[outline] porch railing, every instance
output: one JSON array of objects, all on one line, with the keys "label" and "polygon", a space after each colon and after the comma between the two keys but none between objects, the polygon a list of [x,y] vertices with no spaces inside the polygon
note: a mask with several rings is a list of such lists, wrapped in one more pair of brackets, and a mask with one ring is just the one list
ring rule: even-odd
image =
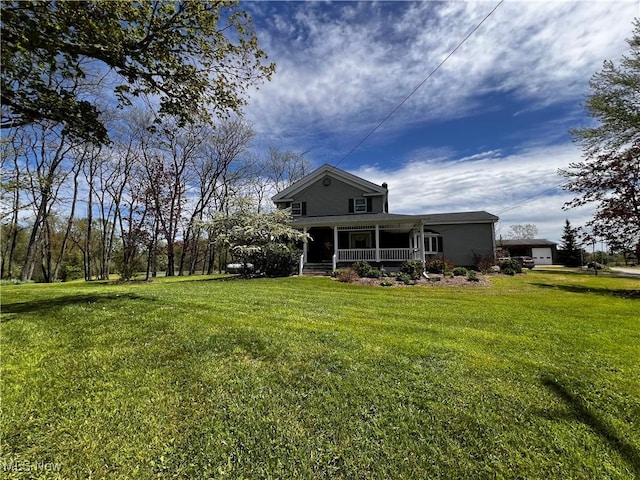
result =
[{"label": "porch railing", "polygon": [[[337,260],[339,262],[372,261],[376,261],[376,248],[372,249],[339,249]],[[379,257],[380,261],[400,261],[409,260],[414,258],[414,249],[410,248],[379,248]]]}]

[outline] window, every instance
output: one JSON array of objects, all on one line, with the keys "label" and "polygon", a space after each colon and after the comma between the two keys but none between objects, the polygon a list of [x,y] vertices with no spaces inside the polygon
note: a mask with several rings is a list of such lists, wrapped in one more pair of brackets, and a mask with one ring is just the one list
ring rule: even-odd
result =
[{"label": "window", "polygon": [[360,198],[353,198],[349,199],[349,213],[363,213],[372,212],[373,206],[372,198],[368,197],[369,198],[358,197]]},{"label": "window", "polygon": [[306,202],[302,202],[298,201],[300,202],[292,202],[291,205],[291,210],[292,216],[301,216],[306,215]]},{"label": "window", "polygon": [[439,235],[433,234],[426,234],[424,239],[425,243],[425,254],[434,254],[443,251],[442,246],[442,239]]}]

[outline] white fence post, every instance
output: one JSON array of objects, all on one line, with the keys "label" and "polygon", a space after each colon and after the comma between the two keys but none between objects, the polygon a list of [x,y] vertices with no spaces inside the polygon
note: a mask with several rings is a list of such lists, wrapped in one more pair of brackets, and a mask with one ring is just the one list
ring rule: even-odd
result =
[{"label": "white fence post", "polygon": [[301,256],[300,254],[299,267],[299,276],[301,276],[303,275],[304,259],[304,254],[302,254]]}]

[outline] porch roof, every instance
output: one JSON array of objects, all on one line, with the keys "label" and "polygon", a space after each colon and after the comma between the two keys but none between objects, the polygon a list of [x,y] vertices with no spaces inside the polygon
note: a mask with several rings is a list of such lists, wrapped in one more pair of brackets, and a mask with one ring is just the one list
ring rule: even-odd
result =
[{"label": "porch roof", "polygon": [[391,225],[395,224],[414,225],[422,223],[427,226],[432,225],[473,223],[494,223],[500,219],[496,216],[484,211],[474,211],[470,212],[463,212],[434,214],[410,215],[383,213],[355,214],[328,216],[306,217],[294,217],[293,224],[302,227],[321,227],[360,225]]}]

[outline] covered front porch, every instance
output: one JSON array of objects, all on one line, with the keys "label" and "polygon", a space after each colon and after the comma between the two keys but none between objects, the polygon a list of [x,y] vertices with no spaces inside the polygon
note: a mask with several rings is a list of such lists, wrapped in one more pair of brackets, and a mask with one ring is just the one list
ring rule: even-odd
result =
[{"label": "covered front porch", "polygon": [[415,260],[424,261],[425,255],[437,253],[439,244],[437,232],[426,231],[421,223],[413,223],[406,224],[341,225],[304,227],[303,231],[311,236],[312,240],[303,245],[302,265],[311,264],[325,264],[334,270],[340,265],[345,265],[360,261],[365,261],[376,264],[398,264],[408,260]]}]

